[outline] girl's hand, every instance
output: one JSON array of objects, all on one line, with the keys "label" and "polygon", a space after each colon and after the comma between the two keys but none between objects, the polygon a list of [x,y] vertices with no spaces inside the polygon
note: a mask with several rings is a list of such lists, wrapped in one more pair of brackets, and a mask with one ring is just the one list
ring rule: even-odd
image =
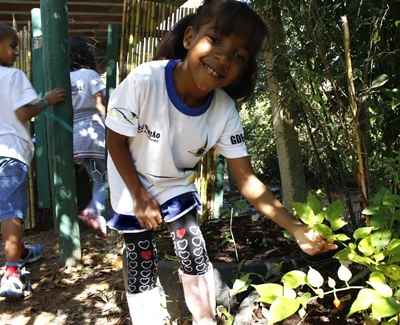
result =
[{"label": "girl's hand", "polygon": [[147,191],[142,190],[139,195],[135,195],[136,203],[135,212],[134,210],[135,215],[139,222],[142,227],[148,230],[153,230],[157,228],[161,224],[162,220],[160,209],[158,202],[151,197]]},{"label": "girl's hand", "polygon": [[64,89],[56,88],[57,89],[50,90],[50,91],[46,93],[45,98],[50,106],[64,101],[65,97],[65,91]]},{"label": "girl's hand", "polygon": [[309,255],[315,255],[337,249],[337,245],[334,244],[327,241],[317,232],[308,228],[307,226],[303,225],[298,225],[294,231],[293,230],[293,235],[297,243],[303,252]]}]

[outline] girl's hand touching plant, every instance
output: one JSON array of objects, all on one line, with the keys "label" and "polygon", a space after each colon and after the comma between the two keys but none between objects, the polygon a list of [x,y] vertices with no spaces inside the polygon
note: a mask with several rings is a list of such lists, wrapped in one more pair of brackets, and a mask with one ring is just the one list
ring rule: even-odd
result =
[{"label": "girl's hand touching plant", "polygon": [[310,229],[305,225],[298,225],[294,231],[293,230],[293,235],[297,243],[303,252],[309,255],[315,255],[327,252],[333,250],[337,249],[337,245],[333,243],[328,241],[317,232],[317,231]]}]

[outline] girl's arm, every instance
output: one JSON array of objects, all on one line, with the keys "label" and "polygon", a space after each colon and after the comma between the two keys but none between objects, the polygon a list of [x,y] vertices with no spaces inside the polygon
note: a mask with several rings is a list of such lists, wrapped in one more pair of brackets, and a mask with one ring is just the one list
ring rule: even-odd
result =
[{"label": "girl's arm", "polygon": [[285,207],[281,204],[261,181],[257,178],[252,169],[249,157],[234,159],[228,159],[228,165],[235,179],[237,187],[243,196],[260,212],[280,226],[286,229],[296,240],[302,250],[308,254],[313,255],[331,250],[336,249],[336,245],[327,242],[319,235],[313,231],[309,230],[306,226],[292,216]]},{"label": "girl's arm", "polygon": [[65,91],[62,89],[55,89],[48,92],[44,98],[33,103],[23,106],[19,108],[15,111],[18,120],[24,124],[34,117],[41,113],[48,105],[53,105],[64,101],[65,95]]},{"label": "girl's arm", "polygon": [[97,110],[100,114],[103,119],[105,119],[106,113],[106,108],[104,104],[104,97],[102,91],[100,91],[95,94],[96,108]]},{"label": "girl's arm", "polygon": [[135,210],[135,214],[141,226],[149,230],[157,228],[160,223],[161,225],[161,215],[159,205],[149,194],[142,185],[137,173],[129,148],[128,137],[119,134],[107,128],[107,142],[108,150],[119,174],[122,178],[132,196],[135,198],[136,205]]}]

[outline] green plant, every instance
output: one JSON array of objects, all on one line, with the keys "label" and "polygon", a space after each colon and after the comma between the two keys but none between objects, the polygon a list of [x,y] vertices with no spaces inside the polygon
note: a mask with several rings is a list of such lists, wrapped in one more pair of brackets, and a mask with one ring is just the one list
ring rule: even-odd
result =
[{"label": "green plant", "polygon": [[[348,283],[352,277],[352,273],[345,265],[341,265],[338,269],[337,273],[338,279],[344,283],[342,287],[337,287],[337,283],[333,278],[329,277],[326,279],[316,270],[310,267],[307,273],[299,270],[293,270],[283,275],[281,279],[281,284],[273,283],[266,283],[258,285],[252,285],[259,295],[258,302],[262,304],[263,314],[268,320],[268,325],[271,325],[290,317],[297,312],[301,318],[305,318],[307,314],[307,305],[312,301],[319,298],[323,298],[329,295],[335,296],[333,302],[336,307],[340,307],[341,301],[337,294],[338,292],[354,290],[359,290],[358,294],[351,307],[348,316],[358,312],[366,312],[366,318],[379,321],[386,319],[386,324],[390,324],[390,318],[400,313],[400,305],[393,295],[393,291],[390,286],[386,283],[386,278],[381,272],[375,272],[371,273],[367,282],[367,286],[353,286]],[[250,285],[248,273],[236,281],[230,294],[233,295],[246,291]],[[225,309],[219,309],[225,318],[233,322],[233,316]],[[329,290],[324,290],[327,286]]]},{"label": "green plant", "polygon": [[368,208],[362,211],[363,214],[368,217],[368,222],[370,226],[375,227],[381,229],[387,229],[397,236],[400,236],[400,231],[399,227],[400,219],[400,194],[396,194],[388,189],[386,188],[382,188],[375,194],[371,200]]},{"label": "green plant", "polygon": [[321,198],[320,200],[317,195],[318,194],[322,196],[321,191],[314,194],[310,192],[305,203],[301,203],[297,202],[293,204],[294,214],[298,218],[311,229],[316,231],[319,233],[329,241],[339,241],[344,242],[350,239],[345,233],[335,233],[335,231],[339,230],[347,224],[343,217],[344,213],[344,206],[341,201],[337,200],[325,207],[322,206]]}]

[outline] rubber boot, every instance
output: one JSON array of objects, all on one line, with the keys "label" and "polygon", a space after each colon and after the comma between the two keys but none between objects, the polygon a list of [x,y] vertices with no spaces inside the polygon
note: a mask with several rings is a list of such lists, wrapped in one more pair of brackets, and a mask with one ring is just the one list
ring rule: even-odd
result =
[{"label": "rubber boot", "polygon": [[215,317],[216,303],[216,298],[213,266],[210,263],[207,273],[200,275],[192,275],[186,274],[179,270],[179,273],[183,288],[186,304],[192,315],[194,325],[213,325],[217,324]]},{"label": "rubber boot", "polygon": [[158,286],[150,290],[135,294],[126,294],[132,325],[164,325],[168,323],[168,313],[166,308],[166,304],[165,297]]}]

